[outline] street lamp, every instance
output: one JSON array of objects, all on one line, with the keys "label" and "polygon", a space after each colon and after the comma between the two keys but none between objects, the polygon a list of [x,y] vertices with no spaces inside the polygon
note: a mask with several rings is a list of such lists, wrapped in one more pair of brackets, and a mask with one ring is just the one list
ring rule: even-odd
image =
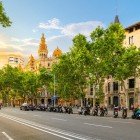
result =
[{"label": "street lamp", "polygon": [[55,106],[55,73],[54,75],[54,108]]}]

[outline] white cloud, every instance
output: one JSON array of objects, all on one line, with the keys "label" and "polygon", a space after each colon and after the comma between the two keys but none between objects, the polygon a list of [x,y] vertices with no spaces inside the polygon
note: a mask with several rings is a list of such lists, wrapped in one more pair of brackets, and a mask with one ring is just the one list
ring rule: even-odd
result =
[{"label": "white cloud", "polygon": [[73,36],[72,37],[80,33],[85,35],[88,36],[89,36],[89,35],[95,28],[99,26],[104,27],[103,23],[100,21],[90,21],[75,23],[68,24],[64,26],[60,26],[60,20],[56,18],[54,18],[52,19],[47,21],[47,23],[40,23],[38,27],[44,29],[48,30],[52,30],[56,29],[60,30],[60,34],[69,36]]},{"label": "white cloud", "polygon": [[39,23],[39,26],[37,27],[44,29],[50,30],[51,29],[57,29],[58,30],[63,28],[60,26],[60,22],[59,19],[55,18],[54,18],[50,20],[49,20],[45,23]]},{"label": "white cloud", "polygon": [[69,51],[69,47],[73,46],[72,45],[72,38],[70,36],[64,35],[57,35],[59,36],[54,36],[47,39],[47,44],[49,48],[49,51],[53,52],[55,48],[56,50],[57,46],[64,52],[65,52]]},{"label": "white cloud", "polygon": [[[83,34],[87,36],[98,26],[104,26],[102,22],[98,21],[90,21],[75,23],[68,24],[63,26],[60,24],[60,20],[56,18],[54,18],[52,19],[47,21],[47,23],[43,23],[43,22],[38,25],[38,27],[31,31],[36,32],[40,30],[38,29],[46,29],[47,33],[49,32],[51,35],[52,33],[55,35],[46,38],[46,42],[48,47],[49,56],[53,54],[52,53],[57,46],[64,52],[67,52],[72,45],[72,38],[79,33]],[[28,58],[32,53],[37,59],[38,55],[38,50],[40,39],[39,37],[38,40],[33,38],[26,38],[24,39],[13,37],[8,36],[1,33],[0,34],[0,39],[1,37],[0,44],[0,50],[11,51],[19,51],[23,53],[26,58]],[[54,32],[51,31],[56,30],[58,31]],[[56,34],[57,32],[57,36]]]},{"label": "white cloud", "polygon": [[99,21],[88,21],[86,22],[74,23],[64,26],[64,27],[61,32],[63,34],[71,36],[74,36],[80,33],[85,35],[88,36],[89,36],[89,35],[96,27],[101,26],[102,28],[103,24],[103,23]]},{"label": "white cloud", "polygon": [[[80,33],[85,35],[85,36],[89,37],[90,33],[97,27],[99,26],[104,27],[103,23],[99,21],[90,21],[75,23],[68,24],[63,26],[60,25],[60,20],[56,18],[54,18],[52,19],[47,21],[47,23],[43,23],[43,22],[39,24],[38,29],[46,29],[46,31],[49,31],[55,34],[55,32],[56,28],[59,32],[59,34],[57,33],[58,35],[55,35],[48,38],[46,38],[47,44],[49,51],[49,52],[53,52],[53,51],[57,46],[61,48],[63,52],[67,52],[72,45],[72,38],[76,35]],[[49,54],[50,56],[50,53]]]},{"label": "white cloud", "polygon": [[33,38],[26,38],[24,39],[14,38],[12,36],[11,40],[12,42],[21,44],[23,46],[29,46],[27,45],[34,46],[38,46],[39,40],[37,40]]},{"label": "white cloud", "polygon": [[7,42],[8,43],[6,43],[2,41],[0,41],[0,47],[2,50],[9,51],[9,50],[12,51],[12,50],[15,51],[23,51],[24,50],[22,46],[14,44],[11,44]]}]

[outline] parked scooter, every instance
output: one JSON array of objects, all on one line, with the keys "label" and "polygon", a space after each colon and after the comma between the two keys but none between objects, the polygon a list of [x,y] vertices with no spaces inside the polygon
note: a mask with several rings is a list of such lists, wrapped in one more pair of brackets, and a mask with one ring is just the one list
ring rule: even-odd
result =
[{"label": "parked scooter", "polygon": [[104,116],[107,116],[108,115],[108,111],[107,107],[104,107]]},{"label": "parked scooter", "polygon": [[118,107],[114,107],[114,118],[117,118],[118,116],[118,111],[119,111]]},{"label": "parked scooter", "polygon": [[132,119],[140,119],[140,109],[139,108],[135,108],[137,109],[134,109],[132,117]]},{"label": "parked scooter", "polygon": [[127,108],[125,106],[122,110],[122,117],[123,119],[127,118]]},{"label": "parked scooter", "polygon": [[70,105],[67,109],[68,114],[73,114],[73,110],[71,106]]},{"label": "parked scooter", "polygon": [[103,107],[100,107],[100,116],[104,116],[104,114],[105,112]]},{"label": "parked scooter", "polygon": [[78,112],[79,115],[82,115],[83,108],[81,107],[79,107]]},{"label": "parked scooter", "polygon": [[93,116],[98,116],[98,106],[95,106],[94,110],[93,111]]}]

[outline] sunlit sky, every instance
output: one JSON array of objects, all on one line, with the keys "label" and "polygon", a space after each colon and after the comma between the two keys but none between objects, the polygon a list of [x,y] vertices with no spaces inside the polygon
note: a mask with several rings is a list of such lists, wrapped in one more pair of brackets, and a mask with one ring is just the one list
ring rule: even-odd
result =
[{"label": "sunlit sky", "polygon": [[72,45],[72,39],[76,34],[81,33],[88,37],[91,31],[95,29],[97,26],[101,26],[106,27],[113,21],[116,14],[118,14],[120,20],[124,27],[126,27],[136,22],[140,21],[140,0],[2,0],[5,10],[7,14],[10,18],[13,23],[11,27],[5,28],[0,27],[0,51],[17,51],[23,53],[24,57],[29,57],[30,53],[37,57],[38,48],[40,40],[41,34],[45,33],[47,45],[49,51],[49,55],[51,55],[54,49],[58,46],[63,52],[67,52]]}]

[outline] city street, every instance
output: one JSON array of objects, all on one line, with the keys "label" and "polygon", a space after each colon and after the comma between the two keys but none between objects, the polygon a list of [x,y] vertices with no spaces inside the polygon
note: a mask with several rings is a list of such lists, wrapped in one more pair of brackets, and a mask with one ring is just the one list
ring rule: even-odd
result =
[{"label": "city street", "polygon": [[2,108],[0,111],[0,140],[61,140],[65,139],[70,140],[139,140],[140,138],[139,129],[140,131],[140,121],[138,120],[126,119],[107,117],[100,117],[86,116],[75,114],[66,114],[56,113],[37,111],[22,111],[18,108]]}]

